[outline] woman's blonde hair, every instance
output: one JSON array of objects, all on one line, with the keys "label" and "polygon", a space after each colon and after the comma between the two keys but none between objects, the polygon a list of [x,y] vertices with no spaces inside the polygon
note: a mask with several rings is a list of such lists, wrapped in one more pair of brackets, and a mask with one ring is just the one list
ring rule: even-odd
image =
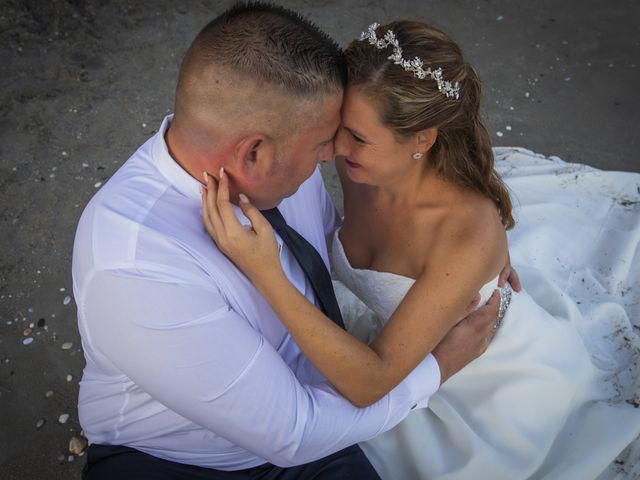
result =
[{"label": "woman's blonde hair", "polygon": [[406,139],[420,131],[433,127],[437,127],[437,138],[428,155],[428,162],[442,178],[480,193],[494,201],[500,213],[503,225],[508,229],[513,227],[512,205],[507,188],[495,170],[490,138],[479,114],[481,84],[475,69],[465,61],[458,45],[442,32],[428,24],[412,21],[397,21],[377,27],[376,36],[381,39],[389,29],[393,32],[402,50],[402,57],[408,60],[418,57],[424,61],[424,68],[442,68],[443,78],[453,84],[459,81],[459,99],[448,97],[439,91],[437,82],[429,77],[421,79],[387,58],[393,51],[392,47],[379,49],[365,41],[353,41],[345,52],[348,71],[348,84],[357,88],[369,98],[378,112],[382,124],[391,129],[399,140]]}]

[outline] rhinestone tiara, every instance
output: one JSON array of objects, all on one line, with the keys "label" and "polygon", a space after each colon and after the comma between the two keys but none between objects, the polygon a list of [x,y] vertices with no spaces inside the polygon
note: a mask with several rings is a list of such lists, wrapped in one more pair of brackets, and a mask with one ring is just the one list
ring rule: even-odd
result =
[{"label": "rhinestone tiara", "polygon": [[367,40],[369,44],[373,45],[379,49],[384,49],[389,46],[393,46],[393,53],[387,58],[394,61],[394,64],[400,65],[405,71],[412,72],[417,78],[422,79],[429,77],[436,81],[439,91],[447,97],[458,99],[460,90],[459,81],[454,84],[443,79],[442,68],[432,69],[430,66],[425,69],[423,60],[418,57],[408,60],[402,57],[402,50],[395,35],[391,30],[387,30],[383,38],[378,38],[375,31],[379,27],[379,23],[373,23],[368,28],[367,32],[362,32],[360,36],[361,41]]}]

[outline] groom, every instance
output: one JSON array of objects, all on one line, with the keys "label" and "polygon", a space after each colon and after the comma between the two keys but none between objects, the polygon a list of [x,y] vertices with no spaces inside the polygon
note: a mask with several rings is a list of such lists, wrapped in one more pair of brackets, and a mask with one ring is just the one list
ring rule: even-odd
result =
[{"label": "groom", "polygon": [[[127,161],[86,207],[78,226],[73,257],[74,290],[86,364],[80,388],[79,411],[81,424],[90,443],[84,479],[378,478],[356,444],[392,427],[437,390],[441,382],[479,354],[465,345],[475,343],[498,314],[494,303],[464,321],[473,328],[454,328],[438,348],[437,359],[430,354],[402,383],[370,408],[356,408],[341,396],[305,358],[264,299],[212,242],[201,224],[199,190],[205,170],[214,176],[224,166],[234,192],[245,192],[260,209],[278,207],[289,225],[315,247],[326,264],[328,258],[326,240],[339,222],[317,168],[318,162],[331,159],[345,80],[341,54],[334,42],[306,20],[283,8],[256,3],[238,5],[208,24],[191,45],[182,64],[176,95],[175,115],[165,118],[158,132]],[[281,260],[288,277],[313,302],[318,302],[311,283],[286,245],[281,248]]]}]

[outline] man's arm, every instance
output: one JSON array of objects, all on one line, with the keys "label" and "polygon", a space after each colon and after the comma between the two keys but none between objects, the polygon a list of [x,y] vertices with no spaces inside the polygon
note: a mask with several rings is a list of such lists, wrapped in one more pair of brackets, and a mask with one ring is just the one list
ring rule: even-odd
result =
[{"label": "man's arm", "polygon": [[242,317],[230,309],[217,291],[188,284],[179,284],[168,275],[163,279],[160,274],[146,275],[138,271],[113,271],[94,274],[78,301],[87,322],[87,341],[92,349],[105,357],[149,395],[178,414],[274,464],[285,466],[309,462],[371,437],[393,426],[403,419],[413,405],[436,390],[440,381],[434,359],[426,360],[399,386],[377,403],[366,409],[355,408],[327,383],[312,385],[301,384],[272,346]]}]

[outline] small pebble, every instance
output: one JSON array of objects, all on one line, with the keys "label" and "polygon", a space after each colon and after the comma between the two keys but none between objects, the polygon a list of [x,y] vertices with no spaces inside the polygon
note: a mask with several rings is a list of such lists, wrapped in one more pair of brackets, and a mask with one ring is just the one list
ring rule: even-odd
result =
[{"label": "small pebble", "polygon": [[511,131],[512,129],[513,128],[509,125],[508,124],[505,128],[507,131]]},{"label": "small pebble", "polygon": [[46,320],[44,318],[40,318],[37,323],[38,328],[39,327],[43,327],[45,326]]},{"label": "small pebble", "polygon": [[50,390],[45,393],[45,398],[51,398],[53,396],[54,392],[51,390]]},{"label": "small pebble", "polygon": [[505,17],[501,15],[497,17],[496,20],[498,21],[502,21],[504,18]]},{"label": "small pebble", "polygon": [[63,301],[63,305],[68,305],[70,303],[71,299],[71,297],[70,296],[66,296]]},{"label": "small pebble", "polygon": [[36,425],[35,425],[37,429],[41,428],[46,422],[47,421],[43,418],[37,421]]},{"label": "small pebble", "polygon": [[74,461],[75,459],[76,458],[72,455],[69,455],[68,458],[68,462],[70,463]]},{"label": "small pebble", "polygon": [[58,419],[58,422],[61,424],[65,424],[68,420],[70,415],[66,413],[65,414],[61,414]]},{"label": "small pebble", "polygon": [[25,337],[31,335],[32,331],[32,328],[26,328],[23,332],[23,334]]},{"label": "small pebble", "polygon": [[73,343],[71,342],[66,342],[62,344],[61,348],[64,350],[68,350],[72,348],[73,347]]},{"label": "small pebble", "polygon": [[70,440],[68,449],[71,454],[77,455],[81,455],[87,447],[88,443],[87,439],[83,437],[73,436]]},{"label": "small pebble", "polygon": [[58,454],[56,458],[57,458],[57,460],[62,462],[63,461],[64,461],[66,456],[64,455],[66,454]]},{"label": "small pebble", "polygon": [[33,342],[34,339],[32,337],[28,337],[24,339],[22,343],[25,345],[28,345]]},{"label": "small pebble", "polygon": [[70,374],[69,373],[66,377],[66,381],[69,382],[71,382],[73,380],[73,376]]},{"label": "small pebble", "polygon": [[146,129],[147,125],[146,123],[142,123],[141,125],[144,129],[145,127]]},{"label": "small pebble", "polygon": [[102,184],[102,182],[98,182],[94,184],[95,189],[96,188],[99,188]]},{"label": "small pebble", "polygon": [[528,98],[529,98],[530,94],[529,92],[525,92],[525,97]]},{"label": "small pebble", "polygon": [[498,137],[502,137],[503,136],[503,132],[499,131],[497,131],[496,134]]}]

